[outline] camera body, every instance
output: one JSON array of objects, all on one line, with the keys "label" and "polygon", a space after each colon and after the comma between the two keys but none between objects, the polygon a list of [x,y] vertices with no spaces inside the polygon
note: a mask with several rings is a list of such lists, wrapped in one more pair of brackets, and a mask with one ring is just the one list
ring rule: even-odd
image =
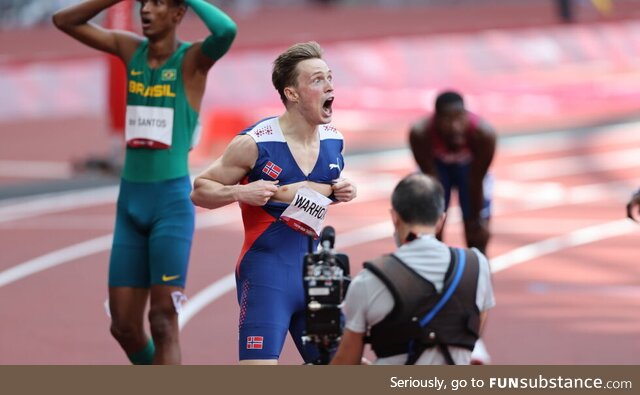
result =
[{"label": "camera body", "polygon": [[350,277],[349,260],[347,255],[335,252],[333,248],[336,233],[332,227],[325,227],[322,231],[320,237],[320,243],[317,251],[306,254],[304,258],[303,280],[306,308],[306,332],[302,339],[305,343],[310,342],[316,345],[321,357],[314,363],[319,364],[327,364],[330,360],[332,351],[337,347],[341,339],[343,323],[340,305],[344,299],[351,280]]}]

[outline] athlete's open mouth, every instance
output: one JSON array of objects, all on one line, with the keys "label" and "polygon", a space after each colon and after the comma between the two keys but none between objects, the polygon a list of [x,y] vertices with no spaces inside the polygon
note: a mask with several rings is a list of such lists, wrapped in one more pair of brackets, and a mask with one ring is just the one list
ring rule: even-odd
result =
[{"label": "athlete's open mouth", "polygon": [[145,16],[141,17],[141,23],[143,28],[146,28],[150,26],[151,24],[151,19],[148,17],[143,17]]},{"label": "athlete's open mouth", "polygon": [[327,99],[323,104],[323,110],[327,116],[332,114],[332,106],[334,99],[332,96],[331,98]]}]

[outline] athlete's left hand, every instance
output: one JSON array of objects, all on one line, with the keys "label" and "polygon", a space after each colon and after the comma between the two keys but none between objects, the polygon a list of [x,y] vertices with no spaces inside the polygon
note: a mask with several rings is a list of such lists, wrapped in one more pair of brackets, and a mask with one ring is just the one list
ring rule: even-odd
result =
[{"label": "athlete's left hand", "polygon": [[357,189],[355,185],[348,179],[344,178],[340,178],[335,180],[332,186],[333,193],[336,199],[341,202],[348,202],[354,199],[357,195]]}]

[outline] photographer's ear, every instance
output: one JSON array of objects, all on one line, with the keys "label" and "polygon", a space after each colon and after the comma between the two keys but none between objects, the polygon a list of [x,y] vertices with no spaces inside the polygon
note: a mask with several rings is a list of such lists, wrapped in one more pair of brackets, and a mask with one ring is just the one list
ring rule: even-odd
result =
[{"label": "photographer's ear", "polygon": [[400,218],[398,213],[392,208],[390,208],[390,213],[392,221],[393,224],[395,228],[397,228],[399,224]]}]

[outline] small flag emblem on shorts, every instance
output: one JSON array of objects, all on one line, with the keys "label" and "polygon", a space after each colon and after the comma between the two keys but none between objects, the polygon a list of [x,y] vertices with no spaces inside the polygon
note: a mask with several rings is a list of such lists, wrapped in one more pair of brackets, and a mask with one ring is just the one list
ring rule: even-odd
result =
[{"label": "small flag emblem on shorts", "polygon": [[270,160],[265,166],[262,171],[262,172],[266,174],[270,177],[274,179],[278,179],[277,178],[283,169],[272,162]]},{"label": "small flag emblem on shorts", "polygon": [[247,339],[247,343],[246,348],[249,349],[262,349],[263,347],[263,336],[248,336]]}]

